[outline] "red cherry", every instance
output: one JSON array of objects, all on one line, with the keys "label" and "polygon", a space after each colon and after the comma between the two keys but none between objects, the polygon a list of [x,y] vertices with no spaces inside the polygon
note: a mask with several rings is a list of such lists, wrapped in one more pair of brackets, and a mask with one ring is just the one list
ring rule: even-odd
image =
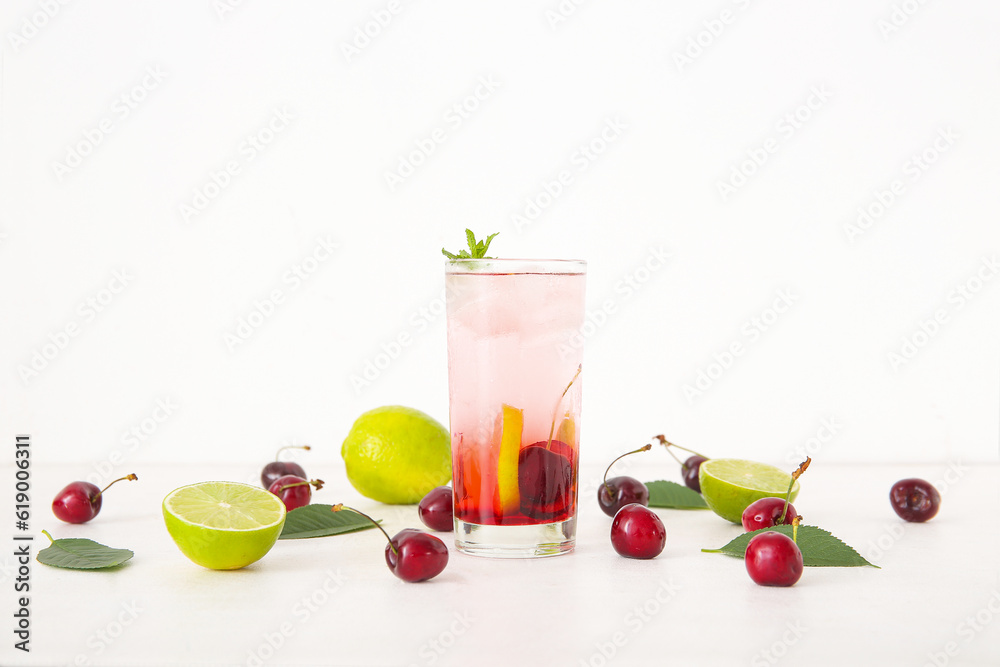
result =
[{"label": "red cherry", "polygon": [[700,467],[702,463],[708,460],[705,456],[694,455],[687,458],[682,465],[682,474],[683,480],[686,486],[699,493],[701,492],[699,477]]},{"label": "red cherry", "polygon": [[[304,480],[308,479],[304,470],[299,464],[289,461],[280,461],[276,460],[266,464],[262,471],[261,478],[261,483],[264,488],[270,488],[273,483],[279,478],[286,475],[294,475]],[[303,449],[308,451],[312,448],[308,445],[300,446],[287,446],[279,448],[276,456],[286,449]]]},{"label": "red cherry", "polygon": [[646,506],[649,501],[649,491],[645,484],[629,476],[620,476],[608,480],[607,475],[614,463],[626,456],[651,449],[652,445],[648,444],[638,449],[619,456],[611,462],[605,472],[603,483],[598,489],[598,502],[603,512],[609,516],[614,517],[620,509],[626,505],[635,503]]},{"label": "red cherry", "polygon": [[642,505],[630,504],[621,508],[616,514],[611,527],[611,542],[617,553],[627,558],[650,559],[660,554],[665,546],[666,534],[663,523],[653,511]]},{"label": "red cherry", "polygon": [[520,450],[518,460],[518,481],[522,513],[529,517],[537,519],[556,519],[569,511],[575,500],[574,450],[570,445],[558,440],[536,442]]},{"label": "red cherry", "polygon": [[449,553],[444,543],[438,537],[413,529],[404,529],[391,538],[381,525],[369,516],[352,508],[338,504],[331,507],[332,511],[350,510],[367,519],[384,534],[388,542],[385,551],[385,559],[390,570],[399,578],[410,583],[429,580],[442,572],[448,563]]},{"label": "red cherry", "polygon": [[941,500],[940,495],[936,488],[927,481],[916,478],[908,478],[896,482],[890,490],[890,500],[894,510],[900,517],[909,522],[924,522],[934,517],[938,512]]},{"label": "red cherry", "polygon": [[[744,511],[742,515],[742,524],[746,532],[750,532],[764,528],[769,528],[779,524],[779,520],[785,508],[785,498],[767,497],[758,500],[750,504]],[[783,519],[780,523],[786,525],[792,525],[793,520],[797,515],[795,508],[789,503]]]},{"label": "red cherry", "polygon": [[69,484],[57,494],[52,504],[52,510],[56,517],[65,522],[77,524],[87,522],[96,516],[100,511],[102,504],[99,487],[88,482],[78,481]]},{"label": "red cherry", "polygon": [[800,550],[794,541],[785,535],[772,531],[767,531],[753,537],[748,543],[745,554],[745,564],[749,575],[755,583],[765,586],[793,586],[799,579],[803,571],[803,558]]},{"label": "red cherry", "polygon": [[[709,459],[695,451],[668,441],[663,435],[657,435],[653,438],[658,440],[666,449],[672,458],[681,465],[681,474],[684,482],[687,487],[699,493],[701,492],[699,476],[700,468],[701,464]],[[674,447],[686,451],[692,454],[682,463],[672,449]]]},{"label": "red cherry", "polygon": [[385,557],[388,566],[396,576],[405,581],[413,583],[429,580],[442,572],[448,563],[449,553],[445,544],[436,536],[413,529],[403,529],[395,535],[385,549]]},{"label": "red cherry", "polygon": [[311,486],[315,486],[316,490],[320,490],[325,482],[321,480],[308,481],[303,478],[293,475],[286,475],[279,478],[272,483],[268,490],[280,498],[285,505],[287,512],[309,504],[311,499]]},{"label": "red cherry", "polygon": [[444,485],[428,492],[418,505],[418,516],[425,525],[434,530],[445,532],[453,531],[454,527],[453,496],[453,489]]},{"label": "red cherry", "polygon": [[138,480],[134,473],[110,482],[103,490],[88,482],[78,481],[69,484],[58,493],[52,503],[52,510],[55,516],[65,522],[77,524],[86,522],[96,517],[102,506],[103,493],[115,483],[124,480]]}]

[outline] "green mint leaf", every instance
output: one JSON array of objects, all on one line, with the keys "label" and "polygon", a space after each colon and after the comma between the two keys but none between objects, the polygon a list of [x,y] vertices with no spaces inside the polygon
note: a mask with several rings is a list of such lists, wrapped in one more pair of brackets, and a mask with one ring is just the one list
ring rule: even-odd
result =
[{"label": "green mint leaf", "polygon": [[351,532],[368,529],[375,527],[369,520],[355,512],[346,509],[336,512],[332,512],[332,506],[328,504],[310,504],[293,510],[287,513],[285,523],[278,539],[298,539],[331,536]]},{"label": "green mint leaf", "polygon": [[[847,567],[870,566],[878,568],[861,556],[852,548],[826,530],[813,526],[799,525],[797,535],[797,544],[803,556],[804,566],[831,567]],[[744,558],[747,544],[756,534],[770,530],[792,537],[793,527],[789,525],[781,525],[771,528],[766,528],[742,534],[721,548],[715,549],[701,549],[707,553],[721,553],[735,557]]]},{"label": "green mint leaf", "polygon": [[486,253],[488,250],[489,246],[492,241],[499,233],[495,233],[488,236],[482,244],[481,252],[479,256],[481,258],[486,258]]},{"label": "green mint leaf", "polygon": [[671,481],[658,480],[646,483],[649,493],[649,507],[681,509],[707,509],[707,505],[701,495],[688,487]]},{"label": "green mint leaf", "polygon": [[483,241],[477,241],[474,234],[470,229],[466,229],[467,242],[469,247],[468,250],[462,250],[457,254],[449,252],[442,247],[442,252],[447,258],[452,260],[459,259],[494,259],[486,256],[491,240],[500,233],[495,233],[489,236]]},{"label": "green mint leaf", "polygon": [[107,568],[119,565],[134,557],[132,550],[111,548],[88,539],[78,538],[53,539],[46,531],[42,531],[52,542],[49,546],[41,550],[35,558],[38,562],[55,567],[74,569],[98,569]]}]

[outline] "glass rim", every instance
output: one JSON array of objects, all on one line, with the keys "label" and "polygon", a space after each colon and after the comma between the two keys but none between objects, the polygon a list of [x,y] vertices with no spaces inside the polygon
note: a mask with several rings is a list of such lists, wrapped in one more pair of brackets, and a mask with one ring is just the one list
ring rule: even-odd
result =
[{"label": "glass rim", "polygon": [[508,258],[475,259],[464,258],[445,260],[446,273],[463,274],[586,274],[587,261],[578,259],[542,259]]}]

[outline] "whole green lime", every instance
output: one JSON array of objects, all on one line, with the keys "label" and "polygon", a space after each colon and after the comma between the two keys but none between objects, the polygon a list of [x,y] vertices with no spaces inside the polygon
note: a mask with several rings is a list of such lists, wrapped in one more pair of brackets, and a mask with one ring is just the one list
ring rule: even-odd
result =
[{"label": "whole green lime", "polygon": [[347,477],[356,490],[366,497],[388,504],[414,504],[419,502],[429,491],[450,481],[452,468],[449,432],[438,422],[419,410],[401,406],[384,406],[364,413],[354,423],[342,446],[341,453],[346,466]]}]

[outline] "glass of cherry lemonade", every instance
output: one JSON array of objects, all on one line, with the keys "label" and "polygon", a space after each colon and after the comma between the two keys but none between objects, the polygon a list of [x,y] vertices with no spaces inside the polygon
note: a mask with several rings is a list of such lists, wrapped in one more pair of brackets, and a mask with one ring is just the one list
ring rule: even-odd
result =
[{"label": "glass of cherry lemonade", "polygon": [[579,334],[584,321],[586,262],[577,260],[457,259],[446,263],[447,322],[451,435],[456,543],[458,550],[475,555],[512,558],[549,556],[569,552],[575,547],[581,403],[582,338]]}]

